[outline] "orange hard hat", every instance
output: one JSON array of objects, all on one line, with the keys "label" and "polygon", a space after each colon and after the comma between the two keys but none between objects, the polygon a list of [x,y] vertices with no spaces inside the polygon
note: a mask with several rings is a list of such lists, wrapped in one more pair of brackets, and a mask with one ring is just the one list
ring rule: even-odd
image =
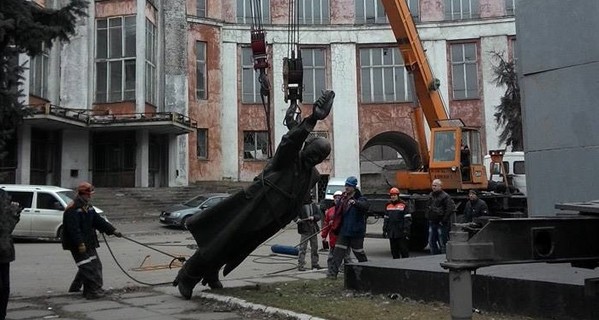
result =
[{"label": "orange hard hat", "polygon": [[94,193],[94,187],[88,182],[82,182],[78,185],[77,189],[77,193],[80,194],[85,194],[90,195]]},{"label": "orange hard hat", "polygon": [[389,190],[389,194],[392,195],[394,194],[399,195],[400,193],[399,189],[395,187],[394,187]]}]

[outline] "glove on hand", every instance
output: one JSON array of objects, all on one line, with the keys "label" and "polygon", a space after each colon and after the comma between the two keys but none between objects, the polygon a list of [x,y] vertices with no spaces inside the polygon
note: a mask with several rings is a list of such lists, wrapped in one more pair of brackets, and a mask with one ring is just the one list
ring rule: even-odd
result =
[{"label": "glove on hand", "polygon": [[334,91],[330,90],[323,90],[322,94],[314,104],[313,109],[312,117],[317,120],[322,120],[327,117],[331,110],[333,105],[335,95]]},{"label": "glove on hand", "polygon": [[80,243],[82,244],[79,244],[78,248],[78,252],[81,253],[85,253],[86,251],[86,245],[84,243]]},{"label": "glove on hand", "polygon": [[121,232],[117,231],[115,231],[114,230],[113,235],[120,238],[123,236]]}]

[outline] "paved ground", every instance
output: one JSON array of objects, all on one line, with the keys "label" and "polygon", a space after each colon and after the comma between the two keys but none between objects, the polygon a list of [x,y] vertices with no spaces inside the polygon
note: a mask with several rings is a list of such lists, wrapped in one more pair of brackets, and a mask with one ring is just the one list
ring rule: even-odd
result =
[{"label": "paved ground", "polygon": [[[216,302],[205,287],[197,286],[191,301],[183,300],[175,287],[169,285],[179,268],[168,269],[171,258],[124,239],[108,237],[108,243],[101,246],[99,253],[104,269],[104,288],[113,291],[107,297],[93,301],[85,300],[78,294],[66,294],[67,289],[76,272],[76,268],[69,253],[62,250],[59,243],[35,242],[20,242],[16,244],[17,260],[11,264],[11,294],[7,319],[138,319],[152,320],[165,319],[274,319],[270,312],[242,310],[237,306],[254,307],[237,301],[233,304]],[[325,278],[325,271],[297,272],[295,256],[272,255],[270,246],[277,244],[294,246],[300,240],[294,225],[290,225],[260,247],[237,268],[222,281],[224,285],[230,287],[260,283]],[[132,222],[118,221],[118,227],[127,237],[174,255],[190,256],[194,250],[194,241],[187,232],[163,227],[153,220]],[[366,239],[365,247],[370,260],[378,261],[390,259],[387,240],[382,239]],[[158,286],[145,286],[135,282],[121,271],[111,256],[109,246],[117,260],[131,276],[143,282],[153,284],[164,283]],[[306,315],[284,313],[288,318],[311,319]],[[326,252],[321,252],[320,265],[326,265]],[[381,227],[379,222],[369,228],[377,229]]]}]

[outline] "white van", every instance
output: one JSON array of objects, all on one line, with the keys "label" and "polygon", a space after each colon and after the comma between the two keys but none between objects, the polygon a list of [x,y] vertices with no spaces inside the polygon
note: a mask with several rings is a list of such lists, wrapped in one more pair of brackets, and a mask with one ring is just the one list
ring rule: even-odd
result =
[{"label": "white van", "polygon": [[[73,190],[63,188],[54,186],[36,185],[15,185],[7,184],[5,185],[0,185],[0,188],[6,191],[11,197],[13,202],[18,202],[23,209],[20,216],[20,220],[16,226],[12,234],[16,238],[52,238],[58,239],[62,238],[62,229],[63,213],[66,207],[76,196]],[[100,215],[104,211],[94,207]]]},{"label": "white van", "polygon": [[[526,186],[525,163],[524,152],[520,151],[516,151],[514,152],[505,152],[503,159],[503,163],[506,170],[506,173],[513,186],[525,195],[527,194]],[[503,178],[500,174],[501,170],[497,164],[491,169],[491,159],[488,154],[484,159],[484,163],[489,175],[493,181],[502,182]]]},{"label": "white van", "polygon": [[331,177],[328,182],[327,185],[325,195],[325,201],[334,201],[333,196],[336,191],[345,191],[345,184],[346,178]]}]

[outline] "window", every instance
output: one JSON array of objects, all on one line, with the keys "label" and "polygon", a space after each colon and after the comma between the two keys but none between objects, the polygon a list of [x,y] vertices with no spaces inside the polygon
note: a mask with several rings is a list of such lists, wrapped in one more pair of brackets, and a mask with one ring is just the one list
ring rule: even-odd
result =
[{"label": "window", "polygon": [[145,97],[147,102],[156,106],[157,102],[156,93],[157,93],[156,86],[157,81],[156,64],[156,26],[149,21],[151,20],[146,20],[146,59],[145,63],[146,67],[145,84]]},{"label": "window", "polygon": [[329,9],[329,0],[298,0],[298,16],[299,24],[329,24],[330,20]]},{"label": "window", "polygon": [[414,21],[418,21],[420,20],[419,13],[419,0],[406,0],[408,4],[410,11]]},{"label": "window", "polygon": [[[355,15],[357,24],[379,24],[388,23],[388,20],[384,10],[381,0],[355,0]],[[414,21],[419,21],[419,0],[405,0],[407,3]]]},{"label": "window", "polygon": [[206,0],[197,0],[196,3],[196,15],[199,17],[206,17]]},{"label": "window", "polygon": [[356,23],[359,24],[387,23],[388,22],[381,0],[355,0],[355,15]]},{"label": "window", "polygon": [[100,19],[96,21],[96,86],[95,101],[101,103],[112,102],[135,99],[135,85],[136,81],[135,77],[136,31],[135,16],[128,16],[105,19]]},{"label": "window", "polygon": [[446,19],[451,20],[455,20],[470,19],[475,18],[479,16],[478,0],[445,0],[445,7]]},{"label": "window", "polygon": [[515,68],[517,65],[518,60],[517,51],[517,42],[515,37],[510,37],[509,40],[509,44],[510,56],[509,58],[513,61]]},{"label": "window", "polygon": [[22,208],[32,208],[33,192],[19,191],[7,191],[7,192],[10,196],[12,201],[17,202],[19,203]]},{"label": "window", "polygon": [[208,157],[208,129],[202,128],[198,128],[196,132],[197,136],[197,157],[201,159],[207,159]]},{"label": "window", "polygon": [[510,15],[511,16],[515,15],[516,4],[516,0],[505,0],[506,8],[506,15]]},{"label": "window", "polygon": [[195,51],[196,57],[196,99],[200,100],[207,99],[206,88],[207,83],[206,64],[206,42],[196,41]]},{"label": "window", "polygon": [[322,49],[301,49],[303,68],[303,83],[304,87],[303,98],[303,103],[314,103],[321,93],[326,88],[326,82],[325,78],[326,73],[325,60],[325,49],[321,48]]},{"label": "window", "polygon": [[409,81],[412,81],[405,69],[402,58],[399,52],[398,48],[364,48],[359,51],[360,58],[361,82],[361,102],[366,103],[393,102],[407,102],[412,101],[412,96],[410,88],[411,85]]},{"label": "window", "polygon": [[456,150],[455,143],[456,145],[455,131],[437,131],[434,135],[434,144],[433,161],[454,161],[456,158]]},{"label": "window", "polygon": [[260,84],[256,75],[255,76],[254,67],[253,54],[250,47],[242,47],[242,76],[242,103],[261,103]]},{"label": "window", "polygon": [[52,195],[48,193],[38,192],[37,195],[37,209],[61,210],[65,210],[64,209],[60,203],[61,202]]},{"label": "window", "polygon": [[452,87],[452,95],[453,99],[471,99],[479,97],[478,78],[478,74],[477,47],[475,43],[463,43],[459,44],[451,44],[451,65]]},{"label": "window", "polygon": [[268,133],[265,131],[244,131],[244,160],[266,160],[268,156],[268,149],[269,145],[268,138]]},{"label": "window", "polygon": [[523,161],[514,161],[513,166],[513,174],[525,174],[525,162]]},{"label": "window", "polygon": [[[259,1],[249,0],[237,0],[237,22],[244,24],[249,24],[253,22],[254,18],[259,19],[261,23],[268,24],[270,23],[270,0],[263,0]],[[255,8],[251,5],[257,2],[260,6],[259,11],[260,12],[254,13]]]},{"label": "window", "polygon": [[33,95],[44,98],[48,97],[47,87],[48,85],[49,59],[49,55],[46,49],[44,44],[43,46],[43,52],[40,54],[31,58],[30,63],[30,70],[29,93]]}]

